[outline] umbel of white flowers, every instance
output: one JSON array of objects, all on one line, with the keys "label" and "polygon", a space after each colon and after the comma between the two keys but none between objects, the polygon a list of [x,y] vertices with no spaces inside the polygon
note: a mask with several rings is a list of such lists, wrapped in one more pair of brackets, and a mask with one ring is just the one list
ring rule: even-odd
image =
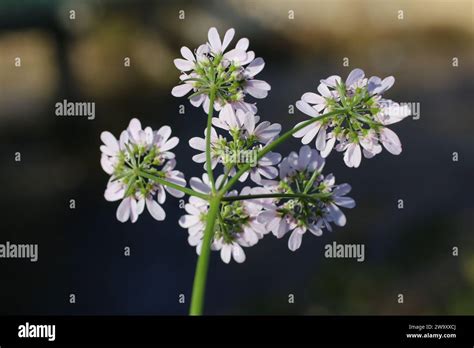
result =
[{"label": "umbel of white flowers", "polygon": [[[311,118],[297,124],[295,128],[280,136],[281,128],[279,124],[260,120],[255,102],[250,102],[249,97],[261,99],[266,97],[270,88],[269,84],[254,77],[264,69],[265,62],[249,49],[249,39],[241,38],[232,49],[227,50],[235,34],[234,29],[227,30],[222,40],[215,28],[210,28],[208,35],[208,41],[193,51],[186,47],[181,48],[182,58],[175,59],[174,63],[180,72],[181,83],[172,89],[172,95],[179,97],[189,94],[191,105],[202,106],[210,120],[203,137],[195,137],[189,140],[189,146],[200,152],[192,157],[195,162],[203,163],[208,172],[199,177],[192,177],[187,188],[183,173],[175,169],[176,161],[172,150],[179,142],[178,137],[171,137],[171,127],[165,126],[154,132],[149,126],[143,130],[139,120],[133,119],[117,140],[109,131],[101,133],[101,166],[110,177],[105,194],[107,201],[121,201],[117,211],[117,220],[135,222],[145,207],[156,220],[164,220],[165,213],[161,205],[166,201],[166,191],[177,198],[189,193],[189,201],[185,206],[186,214],[179,219],[179,225],[188,230],[188,242],[200,254],[209,217],[210,201],[218,191],[221,196],[211,240],[211,249],[220,251],[221,259],[227,264],[232,259],[240,263],[245,261],[244,247],[254,246],[265,236],[271,234],[280,239],[289,233],[288,246],[292,252],[300,248],[304,234],[308,232],[320,237],[325,229],[331,231],[333,225],[342,226],[346,225],[346,217],[341,208],[355,208],[355,200],[346,196],[351,190],[350,184],[336,184],[334,174],[323,175],[325,159],[333,149],[344,153],[344,162],[349,167],[359,168],[362,156],[370,159],[382,151],[382,146],[395,156],[401,153],[401,144],[397,135],[386,126],[402,120],[409,115],[409,109],[381,96],[394,84],[394,78],[365,77],[363,70],[354,69],[345,81],[334,75],[320,81],[317,92],[306,92],[296,104],[297,108]],[[280,154],[272,150],[292,135],[301,139],[303,147],[283,158]],[[256,156],[252,167],[237,156],[227,156],[237,152]],[[232,187],[237,179],[241,183],[252,182],[237,190]],[[212,110],[219,111],[218,117],[212,117]],[[213,176],[216,170],[221,171],[215,180]],[[314,149],[308,145],[315,139]]]},{"label": "umbel of white flowers", "polygon": [[373,76],[367,79],[362,69],[354,69],[349,75],[344,83],[339,76],[334,75],[320,81],[317,91],[320,93],[306,92],[296,104],[298,109],[309,116],[316,117],[331,111],[340,111],[334,115],[316,122],[296,132],[294,136],[300,138],[303,144],[308,144],[316,137],[315,146],[323,157],[327,157],[334,147],[337,151],[344,152],[344,162],[349,167],[359,167],[362,157],[371,158],[382,151],[381,143],[391,154],[398,155],[402,152],[401,143],[397,135],[386,126],[400,121],[411,114],[408,105],[402,106],[390,100],[382,98],[382,94],[388,90],[394,83],[394,77],[390,76],[383,79]]}]

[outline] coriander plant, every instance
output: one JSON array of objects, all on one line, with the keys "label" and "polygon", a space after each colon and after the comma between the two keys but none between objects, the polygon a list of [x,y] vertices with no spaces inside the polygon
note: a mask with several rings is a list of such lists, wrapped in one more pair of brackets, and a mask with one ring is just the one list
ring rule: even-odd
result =
[{"label": "coriander plant", "polygon": [[[271,88],[269,84],[255,78],[264,68],[265,62],[249,49],[249,39],[241,38],[233,48],[229,48],[235,32],[230,28],[221,39],[215,27],[208,31],[208,41],[193,51],[186,47],[181,48],[182,57],[174,60],[175,65],[181,73],[179,84],[172,89],[172,96],[179,97],[187,96],[194,107],[202,107],[207,116],[207,123],[203,137],[195,137],[189,140],[189,145],[199,152],[192,157],[195,162],[204,164],[205,173],[200,177],[191,177],[188,187],[183,173],[176,169],[175,153],[171,152],[180,142],[168,125],[155,130],[149,127],[143,128],[139,120],[133,118],[118,139],[109,132],[101,133],[101,166],[110,177],[104,196],[107,201],[120,201],[116,215],[118,220],[135,222],[146,207],[151,216],[160,222],[167,216],[162,206],[165,202],[167,193],[175,197],[190,196],[178,225],[188,230],[188,243],[196,248],[198,258],[194,281],[190,311],[190,315],[200,315],[203,311],[206,280],[211,250],[218,251],[223,262],[244,262],[246,258],[244,248],[254,246],[269,233],[281,239],[289,233],[288,246],[292,252],[300,248],[305,232],[321,237],[324,229],[331,231],[332,225],[345,226],[346,218],[341,208],[354,209],[355,201],[346,195],[352,190],[350,184],[336,184],[335,175],[323,173],[325,158],[334,150],[344,153],[343,158],[346,166],[356,168],[360,165],[362,157],[371,158],[381,152],[383,147],[395,156],[402,152],[400,140],[387,126],[401,120],[410,114],[409,108],[381,97],[394,83],[394,77],[381,78],[374,76],[367,78],[361,69],[354,69],[345,81],[334,75],[320,81],[317,92],[306,92],[296,104],[297,108],[309,118],[281,135],[281,125],[261,120],[255,103],[249,102],[249,97],[264,99]],[[279,145],[292,136],[300,138],[303,146],[285,157],[274,151]],[[250,183],[239,191],[235,187],[237,182]],[[314,141],[314,148],[308,145]]]}]

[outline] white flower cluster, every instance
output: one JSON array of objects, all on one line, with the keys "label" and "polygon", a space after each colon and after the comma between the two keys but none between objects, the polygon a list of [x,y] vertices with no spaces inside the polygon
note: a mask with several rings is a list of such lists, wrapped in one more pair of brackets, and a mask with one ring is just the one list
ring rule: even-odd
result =
[{"label": "white flower cluster", "polygon": [[[212,241],[211,250],[220,250],[222,260],[228,264],[233,256],[235,261],[240,263],[245,261],[245,253],[241,246],[248,247],[255,245],[268,231],[263,223],[257,220],[259,213],[263,210],[262,202],[270,203],[268,199],[266,200],[242,200],[231,202],[224,202],[219,212],[220,216]],[[189,234],[188,241],[191,246],[195,246],[198,254],[200,254],[206,223],[206,218],[209,207],[209,202],[200,198],[190,197],[189,202],[184,206],[187,214],[181,217],[179,221],[180,226],[188,229]],[[209,178],[207,174],[203,174],[202,179],[194,177],[190,181],[191,187],[196,191],[208,194],[211,192],[211,188]],[[263,188],[257,187],[253,188],[245,187],[240,192],[241,196],[266,192]],[[238,191],[232,191],[227,194],[227,197],[237,196]],[[223,184],[224,177],[220,176],[216,181],[218,185]]]},{"label": "white flower cluster", "polygon": [[[224,131],[224,135],[218,134],[215,128],[212,128],[211,137],[211,157],[213,170],[219,162],[228,170],[228,175],[233,176],[239,168],[249,163],[253,164],[251,170],[240,177],[239,180],[243,183],[249,176],[254,183],[260,184],[266,180],[277,178],[278,172],[275,166],[281,161],[281,154],[272,152],[266,154],[261,158],[257,160],[259,150],[279,135],[282,127],[278,124],[272,124],[267,121],[259,123],[260,117],[255,115],[251,112],[244,112],[242,109],[234,110],[231,104],[227,104],[221,111],[218,118],[214,117],[212,121],[213,125]],[[206,162],[206,138],[195,137],[189,140],[189,144],[192,148],[203,152],[193,156],[193,160],[198,163]]]},{"label": "white flower cluster", "polygon": [[108,131],[102,132],[101,139],[104,144],[99,147],[102,153],[101,160],[101,165],[104,171],[111,176],[104,194],[106,200],[111,201],[122,200],[117,210],[117,219],[122,222],[129,220],[133,223],[137,221],[139,215],[144,211],[145,205],[152,217],[159,221],[164,220],[166,215],[161,205],[166,201],[166,192],[176,197],[183,197],[183,192],[158,183],[143,176],[148,174],[155,175],[181,186],[187,185],[183,173],[174,169],[176,165],[174,153],[170,152],[179,142],[178,137],[171,137],[171,129],[168,125],[161,127],[157,132],[148,127],[143,130],[139,119],[132,119],[127,129],[122,132],[118,140]]},{"label": "white flower cluster", "polygon": [[383,79],[373,76],[367,79],[362,69],[354,69],[349,75],[344,83],[339,76],[333,75],[321,81],[317,89],[319,94],[307,91],[296,104],[299,110],[312,117],[318,117],[328,112],[339,111],[334,116],[322,119],[296,132],[294,136],[300,138],[303,144],[308,144],[315,138],[315,145],[323,157],[327,157],[334,147],[338,152],[344,152],[344,161],[347,166],[356,168],[360,165],[362,157],[371,158],[382,151],[381,143],[391,154],[398,155],[402,150],[401,143],[397,135],[385,126],[401,121],[410,114],[409,106],[403,106],[390,100],[382,98],[382,94],[388,90],[394,83],[394,77],[390,76]]},{"label": "white flower cluster", "polygon": [[258,217],[258,221],[265,224],[267,230],[271,231],[277,238],[281,238],[290,231],[292,232],[288,241],[289,250],[295,251],[300,247],[303,235],[308,231],[317,236],[321,236],[324,228],[332,232],[331,223],[343,227],[346,223],[346,217],[339,207],[350,208],[355,207],[355,201],[345,195],[351,191],[351,186],[347,184],[336,185],[334,175],[330,174],[325,177],[322,173],[325,161],[316,150],[304,145],[299,149],[299,154],[293,152],[280,163],[280,182],[277,186],[269,188],[275,192],[280,192],[288,194],[299,194],[304,193],[314,199],[296,198],[284,201],[276,199],[269,205],[264,203],[265,209]]},{"label": "white flower cluster", "polygon": [[228,29],[222,41],[215,27],[208,31],[208,43],[199,46],[194,53],[188,47],[181,47],[182,58],[174,59],[175,66],[182,72],[180,79],[183,83],[172,89],[172,96],[181,97],[191,92],[190,99],[191,104],[197,107],[202,105],[206,114],[209,110],[210,98],[209,93],[212,85],[219,83],[214,104],[214,109],[219,110],[229,102],[235,109],[256,112],[255,104],[247,103],[244,99],[247,94],[259,99],[266,97],[271,86],[264,81],[253,79],[265,66],[263,58],[255,58],[255,53],[249,50],[249,40],[245,38],[240,39],[234,48],[226,52],[235,34],[234,29]]}]

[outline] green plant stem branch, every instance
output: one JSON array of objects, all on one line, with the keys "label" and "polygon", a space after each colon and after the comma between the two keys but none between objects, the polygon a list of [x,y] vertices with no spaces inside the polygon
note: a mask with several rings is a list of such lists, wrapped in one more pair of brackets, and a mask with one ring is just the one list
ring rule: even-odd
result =
[{"label": "green plant stem branch", "polygon": [[[304,122],[298,126],[288,131],[278,138],[264,147],[263,149],[259,151],[257,157],[257,161],[269,152],[285,141],[298,131],[312,124],[313,123],[323,119],[340,113],[339,109],[320,116],[312,118]],[[250,164],[246,164],[234,175],[224,187],[221,191],[221,193],[225,193],[235,184],[242,174],[246,172],[250,168]]]},{"label": "green plant stem branch", "polygon": [[219,214],[220,202],[220,196],[213,196],[210,201],[210,205],[206,219],[206,225],[201,249],[196,268],[193,287],[190,310],[190,315],[202,315],[203,311],[206,283],[211,247],[212,238],[214,234],[214,228],[217,216]]},{"label": "green plant stem branch", "polygon": [[313,184],[317,177],[319,173],[319,171],[315,170],[312,175],[310,179],[306,185],[303,192],[304,193],[306,194],[309,190]]},{"label": "green plant stem branch", "polygon": [[216,191],[215,184],[212,167],[211,156],[211,138],[212,120],[214,108],[214,103],[216,91],[216,87],[212,87],[210,91],[210,100],[208,113],[206,133],[206,166],[207,172],[211,185],[213,195]]},{"label": "green plant stem branch", "polygon": [[230,173],[233,168],[233,166],[229,168],[226,168],[225,173],[224,171],[224,176],[222,181],[217,189],[217,190],[221,190],[224,185],[225,185],[226,181],[228,178]]},{"label": "green plant stem branch", "polygon": [[162,178],[144,171],[139,171],[138,174],[139,175],[143,177],[147,178],[165,186],[168,186],[177,190],[185,193],[191,196],[195,196],[201,198],[205,200],[209,200],[210,199],[208,195],[204,194],[205,193],[198,192],[189,188],[185,187],[179,185],[166,180]]},{"label": "green plant stem branch", "polygon": [[223,197],[221,201],[227,201],[248,200],[252,199],[273,198],[289,199],[298,198],[313,200],[319,198],[324,198],[330,196],[329,194],[314,194],[312,195],[300,193],[291,194],[275,193],[273,194],[263,194],[249,195],[233,196]]}]

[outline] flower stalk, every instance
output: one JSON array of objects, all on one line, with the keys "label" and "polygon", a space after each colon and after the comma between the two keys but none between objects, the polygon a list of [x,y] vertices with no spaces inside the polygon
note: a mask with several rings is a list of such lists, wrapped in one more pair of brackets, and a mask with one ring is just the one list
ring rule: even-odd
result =
[{"label": "flower stalk", "polygon": [[210,91],[210,101],[207,121],[206,134],[206,168],[211,184],[212,192],[214,193],[216,192],[214,174],[213,176],[211,157],[211,136],[212,120],[214,109],[214,102],[216,93],[216,89],[214,85],[212,85]]},{"label": "flower stalk", "polygon": [[201,198],[205,200],[209,200],[209,196],[200,192],[194,190],[186,187],[181,186],[166,180],[158,176],[149,173],[144,171],[139,171],[138,174],[139,175],[145,178],[147,178],[157,183],[167,187],[170,187],[177,190],[189,195]]},{"label": "flower stalk", "polygon": [[214,228],[216,220],[218,216],[220,205],[220,196],[215,196],[210,199],[210,205],[206,220],[206,227],[204,232],[204,236],[202,244],[202,248],[197,262],[193,286],[190,310],[189,314],[194,316],[203,314],[205,292],[207,277],[211,249],[211,244],[214,233]]}]

